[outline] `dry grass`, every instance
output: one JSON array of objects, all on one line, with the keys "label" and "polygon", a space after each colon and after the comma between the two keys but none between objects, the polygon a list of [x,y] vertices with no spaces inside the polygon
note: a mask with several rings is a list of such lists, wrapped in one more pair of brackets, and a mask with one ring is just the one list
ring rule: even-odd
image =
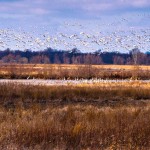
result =
[{"label": "dry grass", "polygon": [[131,150],[146,150],[150,149],[150,116],[149,118],[150,110],[150,92],[149,88],[150,84],[133,81],[135,82],[121,84],[117,83],[112,84],[108,83],[98,84],[97,83],[89,85],[85,84],[80,85],[56,86],[40,86],[13,84],[0,84],[0,149],[13,150],[27,149],[32,150],[49,149],[53,150],[82,149],[89,150],[89,149],[124,150],[128,149]]},{"label": "dry grass", "polygon": [[14,79],[21,79],[32,78],[51,79],[62,79],[64,78],[69,79],[73,79],[80,78],[78,79],[85,78],[83,79],[92,78],[113,79],[125,79],[130,78],[137,79],[149,79],[150,77],[150,66],[130,66],[124,65],[126,66],[116,65],[63,65],[59,65],[41,64],[1,64],[0,67],[0,78],[7,79],[5,78]]},{"label": "dry grass", "polygon": [[83,84],[71,85],[71,84],[59,86],[51,85],[53,86],[37,85],[25,85],[21,84],[5,83],[0,83],[0,104],[1,106],[10,107],[15,107],[16,105],[20,105],[24,107],[29,106],[40,103],[40,104],[45,105],[51,104],[55,105],[76,104],[76,103],[89,104],[104,106],[108,105],[111,106],[116,105],[120,105],[135,104],[140,103],[144,100],[145,101],[150,99],[150,83],[142,82],[138,81],[134,81],[132,82],[126,82],[121,84],[119,83],[103,83]]},{"label": "dry grass", "polygon": [[134,149],[145,150],[150,148],[150,116],[149,118],[150,110],[150,106],[142,107],[124,107],[112,108],[108,107],[102,108],[95,106],[70,105],[59,107],[50,107],[43,109],[40,107],[35,105],[35,106],[29,109],[17,108],[13,113],[2,108],[0,110],[0,148],[3,149],[19,149],[59,149],[63,150],[70,149],[105,149],[109,150],[114,149],[130,149]]}]

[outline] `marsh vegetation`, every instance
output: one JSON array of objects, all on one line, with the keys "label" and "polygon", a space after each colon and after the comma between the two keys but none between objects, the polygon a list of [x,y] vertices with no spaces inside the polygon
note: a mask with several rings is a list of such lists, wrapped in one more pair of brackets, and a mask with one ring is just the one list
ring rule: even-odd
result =
[{"label": "marsh vegetation", "polygon": [[125,83],[121,85],[117,83],[112,84],[108,83],[90,84],[84,84],[61,86],[55,86],[27,85],[7,83],[0,83],[0,90],[0,141],[1,149],[69,149],[141,149],[145,150],[150,148],[150,116],[149,118],[150,111],[150,103],[149,105],[150,93],[149,88],[150,84],[135,81],[133,84]]}]

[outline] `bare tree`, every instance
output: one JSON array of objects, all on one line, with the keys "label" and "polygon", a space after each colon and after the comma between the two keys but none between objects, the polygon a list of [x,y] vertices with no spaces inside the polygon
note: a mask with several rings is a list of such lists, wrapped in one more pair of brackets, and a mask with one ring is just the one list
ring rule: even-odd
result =
[{"label": "bare tree", "polygon": [[140,50],[137,48],[135,48],[131,50],[132,57],[133,59],[134,65],[137,65],[139,62]]},{"label": "bare tree", "polygon": [[132,79],[137,80],[139,75],[139,71],[140,69],[139,64],[140,54],[140,50],[138,48],[134,48],[134,50],[133,48],[131,52],[134,64],[134,67],[132,73]]}]

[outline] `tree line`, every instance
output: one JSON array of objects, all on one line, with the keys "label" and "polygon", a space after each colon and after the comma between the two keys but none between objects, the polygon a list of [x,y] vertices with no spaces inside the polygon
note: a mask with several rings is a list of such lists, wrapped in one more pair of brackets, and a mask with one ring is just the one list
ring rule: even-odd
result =
[{"label": "tree line", "polygon": [[79,51],[79,50],[75,48],[70,51],[56,50],[55,50],[51,48],[48,48],[42,51],[34,51],[28,50],[24,51],[18,50],[12,51],[14,50],[7,49],[3,51],[0,51],[0,63],[17,63],[26,64],[30,63],[47,64],[108,64],[127,65],[137,64],[144,65],[150,65],[150,53],[147,52],[147,53],[140,52],[138,49],[134,49],[129,52],[129,53],[109,52],[101,52],[100,50],[96,51],[93,53],[83,53]]}]

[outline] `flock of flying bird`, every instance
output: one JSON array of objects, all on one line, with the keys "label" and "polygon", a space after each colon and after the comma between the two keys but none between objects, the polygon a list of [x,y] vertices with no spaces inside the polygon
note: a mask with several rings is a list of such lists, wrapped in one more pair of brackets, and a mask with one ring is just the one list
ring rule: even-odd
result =
[{"label": "flock of flying bird", "polygon": [[[99,49],[103,51],[124,51],[126,52],[134,48],[138,48],[143,51],[143,50],[148,51],[150,47],[150,28],[128,28],[127,30],[121,29],[116,29],[113,25],[114,31],[100,31],[99,28],[84,30],[84,26],[78,23],[71,24],[66,22],[62,25],[66,30],[66,32],[60,32],[58,31],[53,34],[50,34],[49,29],[43,27],[43,32],[41,33],[38,31],[42,29],[35,26],[35,30],[32,30],[32,32],[28,32],[22,29],[21,28],[17,30],[9,28],[5,29],[0,29],[0,50],[2,50],[8,48],[20,50],[24,50],[28,49],[35,50],[40,50],[45,49],[50,47],[54,49],[59,49],[70,50],[74,48],[82,49],[83,50],[87,51],[87,50],[91,51],[91,52],[96,50]],[[110,28],[111,24],[106,27]],[[74,28],[74,30],[71,29]],[[125,21],[127,20],[122,20]],[[68,31],[70,30],[71,32]]]}]

